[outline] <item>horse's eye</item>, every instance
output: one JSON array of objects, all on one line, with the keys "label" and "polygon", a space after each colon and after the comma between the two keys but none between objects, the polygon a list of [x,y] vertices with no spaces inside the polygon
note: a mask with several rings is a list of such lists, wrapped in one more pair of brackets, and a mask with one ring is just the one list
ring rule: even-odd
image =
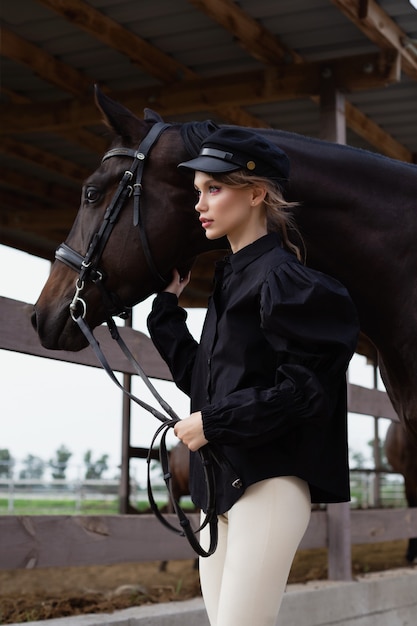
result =
[{"label": "horse's eye", "polygon": [[90,186],[86,188],[84,196],[87,203],[94,203],[98,201],[101,195],[99,189],[93,186]]}]

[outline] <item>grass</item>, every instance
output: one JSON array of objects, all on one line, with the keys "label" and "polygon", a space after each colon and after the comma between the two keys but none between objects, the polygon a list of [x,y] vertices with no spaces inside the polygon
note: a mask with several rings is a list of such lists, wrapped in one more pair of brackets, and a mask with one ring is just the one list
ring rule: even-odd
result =
[{"label": "grass", "polygon": [[[13,511],[8,511],[8,499],[4,498],[0,498],[0,515],[103,515],[115,515],[119,514],[118,505],[118,500],[116,497],[112,500],[83,499],[80,503],[73,499],[48,499],[14,498],[13,503]],[[141,512],[146,512],[149,508],[149,504],[147,500],[142,500],[135,503],[136,508]],[[182,503],[183,509],[192,509],[193,505],[187,501]],[[166,501],[156,502],[160,508],[166,506]]]},{"label": "grass", "polygon": [[[15,498],[13,501],[13,511],[8,511],[8,500],[4,498],[0,498],[0,515],[55,515],[115,515],[119,513],[118,508],[118,501],[116,497],[114,500],[83,500],[80,505],[75,499],[45,499]],[[147,501],[136,502],[137,508],[141,511],[146,510],[149,506]],[[159,505],[163,506],[164,502]]]}]

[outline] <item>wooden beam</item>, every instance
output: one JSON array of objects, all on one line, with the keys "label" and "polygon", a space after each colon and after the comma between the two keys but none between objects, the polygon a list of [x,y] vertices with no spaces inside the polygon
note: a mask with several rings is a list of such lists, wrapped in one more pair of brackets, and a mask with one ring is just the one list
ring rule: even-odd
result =
[{"label": "wooden beam", "polygon": [[333,4],[349,19],[373,42],[382,49],[392,48],[398,51],[400,55],[403,70],[412,80],[417,80],[417,56],[411,52],[407,46],[407,35],[394,21],[375,0],[332,0]]},{"label": "wooden beam", "polygon": [[346,101],[346,117],[348,121],[349,128],[359,136],[366,140],[369,144],[374,146],[383,154],[392,158],[400,160],[405,162],[414,163],[414,153],[376,124],[356,107],[351,104],[350,102]]},{"label": "wooden beam", "polygon": [[188,0],[192,5],[212,19],[233,35],[233,36],[248,53],[263,64],[275,66],[284,62],[303,62],[302,56],[286,46],[274,35],[257,20],[253,18],[241,8],[232,0]]},{"label": "wooden beam", "polygon": [[[16,516],[10,515],[0,516],[0,569],[30,569],[48,567],[67,567],[148,561],[191,559],[195,556],[185,539],[167,531],[153,515],[142,515],[106,516]],[[417,509],[401,509],[355,510],[351,512],[352,543],[357,544],[406,539],[414,534],[417,523]],[[327,511],[313,511],[309,525],[300,545],[300,550],[322,548],[327,546]],[[198,524],[198,514],[190,514],[193,524]],[[175,516],[171,515],[168,519],[175,524]],[[70,539],[72,549],[67,548]]]},{"label": "wooden beam", "polygon": [[[158,560],[192,559],[194,554],[186,539],[169,531],[152,515],[134,515],[118,516],[111,515],[102,517],[80,516],[0,516],[0,569],[28,569],[48,567],[77,566]],[[198,528],[198,514],[193,514],[194,527]],[[176,524],[175,515],[169,517],[171,523]],[[67,544],[70,540],[70,550]]]},{"label": "wooden beam", "polygon": [[[263,61],[268,64],[276,55],[276,59],[291,58],[297,64],[304,61],[301,55],[285,46],[278,38],[271,34],[254,19],[250,17],[233,0],[188,0],[194,5],[232,34],[236,35],[242,46],[256,58],[263,57]],[[409,162],[414,162],[413,153],[354,106],[346,102],[346,122],[348,127],[384,154],[391,157]],[[363,0],[353,1],[346,0],[345,5],[363,4]],[[319,104],[318,96],[311,95],[312,100]],[[262,51],[262,45],[265,40],[265,49]]]},{"label": "wooden beam", "polygon": [[40,200],[47,206],[52,204],[56,207],[73,207],[79,205],[80,189],[77,187],[76,189],[52,182],[45,181],[32,176],[28,177],[27,173],[23,173],[7,166],[3,165],[0,171],[0,185],[7,189],[13,189],[22,194],[27,194]]},{"label": "wooden beam", "polygon": [[[133,110],[145,108],[151,104],[162,115],[190,114],[199,111],[206,111],[220,105],[234,105],[238,103],[248,105],[310,97],[311,94],[319,95],[322,75],[324,71],[332,74],[335,86],[342,90],[356,91],[384,86],[398,80],[398,58],[389,53],[362,55],[319,62],[282,66],[237,74],[200,79],[163,86],[150,87],[120,92],[112,95]],[[4,126],[10,133],[28,132],[34,129],[48,131],[97,123],[99,114],[93,102],[85,99],[77,99],[47,106],[43,103],[30,105],[3,105],[0,110]]]},{"label": "wooden beam", "polygon": [[363,414],[371,416],[387,418],[395,421],[399,421],[398,417],[386,392],[379,390],[367,388],[352,384],[348,384],[348,410],[353,413]]},{"label": "wooden beam", "polygon": [[40,48],[5,28],[2,28],[2,46],[1,51],[2,55],[27,66],[44,80],[62,89],[75,95],[81,95],[91,89],[92,80],[81,72],[62,62]]},{"label": "wooden beam", "polygon": [[[60,135],[70,142],[81,146],[85,149],[89,149],[92,153],[103,154],[108,145],[108,141],[89,131],[82,128],[77,129],[64,130],[57,130],[56,134]],[[9,98],[12,103],[19,104],[30,104],[31,100],[30,99],[2,86],[1,91]],[[46,80],[46,77],[41,74],[41,69],[39,69],[38,74]],[[83,90],[81,94],[86,93]]]},{"label": "wooden beam", "polygon": [[194,78],[195,74],[188,68],[135,34],[89,4],[81,0],[38,0],[39,3],[55,12],[100,41],[107,46],[116,50],[126,56],[145,73],[164,83]]},{"label": "wooden beam", "polygon": [[417,520],[417,508],[397,508],[393,509],[382,509],[351,510],[351,530],[352,544],[356,545],[368,543],[375,543],[405,539],[416,536]]},{"label": "wooden beam", "polygon": [[[2,36],[1,51],[2,55],[27,66],[40,78],[61,89],[74,95],[83,95],[87,93],[92,93],[92,80],[81,72],[57,59],[34,44],[27,41],[9,30],[2,28]],[[76,143],[99,154],[105,151],[106,142],[90,131],[80,128],[69,131],[57,132],[72,143]],[[27,98],[9,92],[9,96],[14,103],[30,102]],[[106,92],[106,87],[102,84],[102,89]]]},{"label": "wooden beam", "polygon": [[[38,0],[43,4],[86,32],[127,57],[145,72],[165,84],[198,78],[197,74],[185,65],[177,61],[171,56],[166,54],[142,38],[136,35],[96,9],[80,0]],[[237,106],[220,106],[213,109],[226,121],[233,124],[257,127],[267,127],[266,123]]]},{"label": "wooden beam", "polygon": [[[32,326],[30,319],[34,305],[10,299],[0,296],[0,349],[4,349],[46,358],[102,368],[90,346],[78,352],[47,350],[41,346],[39,339]],[[152,341],[144,334],[127,327],[120,327],[119,332],[134,356],[141,364],[146,374],[151,377],[166,380],[172,380],[171,374],[154,347]],[[115,371],[127,374],[135,374],[135,371],[105,327],[101,326],[95,330],[96,336],[112,367]]]},{"label": "wooden beam", "polygon": [[0,189],[0,224],[3,229],[8,230],[18,230],[24,233],[32,233],[40,237],[46,238],[51,241],[55,247],[62,239],[66,237],[74,220],[78,206],[77,202],[71,207],[58,203],[54,206],[49,205],[44,201],[36,199],[28,195],[21,194],[4,189]]},{"label": "wooden beam", "polygon": [[[25,144],[8,137],[3,137],[0,146],[0,152],[8,156],[26,161],[33,164],[55,172],[71,180],[81,183],[91,172],[85,168],[67,160],[42,150],[30,144]],[[24,107],[28,114],[33,105],[23,104],[25,105],[10,105],[10,117],[15,118],[15,122],[19,125],[19,119],[18,106]],[[40,109],[45,108],[45,104],[41,104]],[[10,128],[5,130],[10,133]],[[11,114],[14,108],[15,114]],[[54,105],[52,105],[52,112],[54,109]]]}]

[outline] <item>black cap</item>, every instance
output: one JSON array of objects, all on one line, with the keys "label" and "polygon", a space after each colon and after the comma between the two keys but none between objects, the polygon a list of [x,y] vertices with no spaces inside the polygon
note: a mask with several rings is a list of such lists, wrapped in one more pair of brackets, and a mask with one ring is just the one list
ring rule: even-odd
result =
[{"label": "black cap", "polygon": [[253,131],[237,127],[224,127],[210,134],[202,143],[198,157],[188,161],[180,163],[178,167],[214,174],[231,172],[239,169],[243,169],[257,176],[269,178],[282,187],[285,187],[288,181],[290,167],[289,160],[285,152],[261,135]]}]

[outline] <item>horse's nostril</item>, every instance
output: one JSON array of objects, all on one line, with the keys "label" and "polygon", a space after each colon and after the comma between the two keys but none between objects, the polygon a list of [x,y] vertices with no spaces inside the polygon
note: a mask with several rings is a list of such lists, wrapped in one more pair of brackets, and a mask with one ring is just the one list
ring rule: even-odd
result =
[{"label": "horse's nostril", "polygon": [[36,311],[34,310],[31,316],[31,322],[33,327],[37,332],[37,318]]}]

